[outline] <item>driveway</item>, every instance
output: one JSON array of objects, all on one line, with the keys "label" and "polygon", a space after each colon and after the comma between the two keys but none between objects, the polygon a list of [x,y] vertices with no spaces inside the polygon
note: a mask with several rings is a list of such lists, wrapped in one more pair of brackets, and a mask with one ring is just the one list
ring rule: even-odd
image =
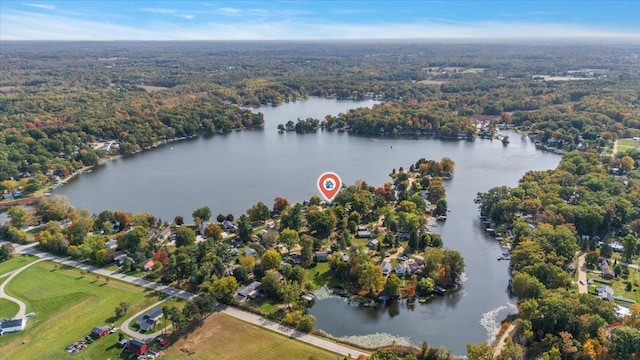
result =
[{"label": "driveway", "polygon": [[578,262],[577,266],[578,274],[578,290],[580,294],[587,293],[588,291],[587,279],[587,275],[585,259],[585,254],[583,253],[578,256]]}]

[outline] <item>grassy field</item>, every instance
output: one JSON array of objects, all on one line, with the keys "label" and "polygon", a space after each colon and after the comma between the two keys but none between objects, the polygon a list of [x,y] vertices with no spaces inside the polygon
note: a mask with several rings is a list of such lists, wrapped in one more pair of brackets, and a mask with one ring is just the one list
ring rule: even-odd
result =
[{"label": "grassy field", "polygon": [[36,260],[37,258],[33,256],[24,255],[20,256],[16,256],[4,262],[0,263],[0,276],[17,269],[30,263]]},{"label": "grassy field", "polygon": [[[222,313],[216,313],[207,318],[202,327],[186,337],[179,340],[166,350],[166,359],[216,359],[220,360],[229,359],[258,359],[265,360],[298,359],[336,359],[337,355],[276,333],[244,322]],[[190,352],[182,351],[183,347]]]},{"label": "grassy field", "polygon": [[15,303],[6,299],[2,298],[1,300],[0,298],[0,319],[8,319],[14,317],[17,313],[19,309],[18,305]]},{"label": "grassy field", "polygon": [[[615,296],[623,297],[628,299],[632,299],[636,301],[636,303],[640,303],[640,287],[637,285],[640,284],[640,271],[633,268],[628,268],[629,272],[628,277],[624,278],[624,276],[617,280],[613,282],[612,287],[614,291]],[[632,284],[632,291],[626,291],[626,283],[629,282]]]},{"label": "grassy field", "polygon": [[[99,325],[120,324],[128,317],[158,301],[159,297],[154,292],[132,285],[114,280],[107,281],[104,277],[70,268],[50,262],[43,262],[34,265],[20,273],[7,286],[6,291],[13,296],[23,299],[27,304],[27,312],[35,312],[35,316],[29,319],[25,331],[7,335],[0,337],[0,352],[4,359],[114,359],[119,350],[117,346],[118,334],[112,334],[97,340],[74,357],[65,352],[65,347],[74,341],[89,334],[93,327]],[[122,301],[128,302],[131,306],[126,315],[121,318],[114,318],[114,308]]]},{"label": "grassy field", "polygon": [[619,139],[618,142],[618,152],[621,153],[625,152],[631,149],[640,149],[640,142],[635,141],[632,139]]}]

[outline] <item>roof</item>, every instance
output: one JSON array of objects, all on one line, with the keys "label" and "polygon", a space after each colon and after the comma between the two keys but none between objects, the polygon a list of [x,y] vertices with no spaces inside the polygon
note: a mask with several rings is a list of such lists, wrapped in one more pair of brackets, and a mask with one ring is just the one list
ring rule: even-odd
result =
[{"label": "roof", "polygon": [[153,267],[154,263],[154,261],[152,260],[150,260],[146,262],[143,266],[144,269],[149,269]]},{"label": "roof", "polygon": [[237,292],[240,296],[246,297],[250,296],[253,292],[258,290],[260,288],[261,284],[260,282],[256,281],[255,281],[243,288]]},{"label": "roof", "polygon": [[2,321],[0,324],[0,329],[3,329],[15,327],[23,327],[24,325],[25,319],[21,318],[23,319],[15,319]]},{"label": "roof", "polygon": [[162,317],[163,313],[161,309],[157,307],[154,307],[154,308],[145,314],[145,316],[149,318],[156,319]]},{"label": "roof", "polygon": [[255,249],[251,248],[245,248],[244,251],[245,254],[248,255],[255,256],[253,257],[258,256],[258,252]]},{"label": "roof", "polygon": [[91,333],[96,334],[101,334],[110,330],[108,327],[104,326],[97,326],[92,329]]},{"label": "roof", "polygon": [[128,349],[136,350],[138,351],[142,350],[145,346],[149,346],[144,342],[136,339],[132,339],[128,341],[127,346]]}]

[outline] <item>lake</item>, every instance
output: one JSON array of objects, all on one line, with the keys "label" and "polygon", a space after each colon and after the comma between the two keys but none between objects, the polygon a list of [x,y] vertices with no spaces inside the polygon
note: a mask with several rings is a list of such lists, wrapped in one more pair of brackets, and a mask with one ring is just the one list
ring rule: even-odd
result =
[{"label": "lake", "polygon": [[554,154],[538,151],[528,139],[510,132],[511,144],[504,146],[498,140],[448,141],[420,138],[378,138],[354,136],[346,133],[322,131],[310,134],[277,133],[277,124],[300,118],[314,117],[322,120],[326,114],[336,115],[351,108],[374,105],[373,101],[342,101],[330,99],[311,98],[303,101],[256,109],[264,114],[265,126],[262,130],[247,130],[171,143],[135,156],[112,161],[76,178],[55,192],[67,196],[75,206],[97,213],[105,209],[138,212],[147,211],[170,222],[178,214],[190,222],[192,210],[205,205],[211,208],[213,215],[233,213],[237,217],[260,200],[271,207],[276,196],[283,196],[292,203],[303,201],[318,193],[316,183],[319,175],[327,171],[337,172],[346,185],[361,179],[376,187],[390,180],[388,174],[401,166],[407,168],[419,158],[438,160],[446,156],[456,161],[455,175],[447,184],[447,199],[450,210],[447,222],[431,229],[442,235],[445,247],[460,250],[466,261],[466,280],[459,291],[409,309],[403,304],[377,309],[355,308],[336,298],[319,299],[310,311],[318,318],[316,327],[336,337],[365,336],[354,340],[383,341],[367,335],[382,333],[381,338],[388,339],[391,335],[418,345],[424,340],[431,346],[443,345],[453,350],[454,354],[466,354],[466,342],[476,343],[496,335],[501,318],[516,309],[506,290],[509,278],[508,262],[495,260],[502,252],[498,243],[485,235],[480,226],[477,208],[473,201],[477,193],[499,185],[516,186],[519,178],[528,170],[553,169],[561,158]]}]

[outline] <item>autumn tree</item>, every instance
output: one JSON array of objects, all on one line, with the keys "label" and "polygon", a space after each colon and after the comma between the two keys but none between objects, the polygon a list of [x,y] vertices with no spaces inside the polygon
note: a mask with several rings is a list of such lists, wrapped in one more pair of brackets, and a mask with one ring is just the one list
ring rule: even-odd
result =
[{"label": "autumn tree", "polygon": [[217,243],[222,240],[222,229],[219,224],[212,223],[208,223],[204,230],[204,235],[207,239],[211,239],[216,243]]},{"label": "autumn tree", "polygon": [[262,267],[266,270],[276,269],[277,270],[281,268],[281,256],[279,252],[274,249],[267,249],[262,256],[262,262],[261,260]]},{"label": "autumn tree", "polygon": [[238,284],[236,278],[232,276],[228,276],[220,278],[214,281],[212,285],[212,290],[215,297],[222,303],[229,304],[233,302],[233,298],[235,293],[238,289]]},{"label": "autumn tree", "polygon": [[28,222],[29,218],[29,212],[24,208],[20,206],[13,206],[8,209],[7,214],[11,220],[10,222],[13,227],[19,227],[24,224]]},{"label": "autumn tree", "polygon": [[289,206],[289,204],[286,198],[281,197],[277,197],[274,199],[273,210],[274,212],[281,213],[285,208]]}]

